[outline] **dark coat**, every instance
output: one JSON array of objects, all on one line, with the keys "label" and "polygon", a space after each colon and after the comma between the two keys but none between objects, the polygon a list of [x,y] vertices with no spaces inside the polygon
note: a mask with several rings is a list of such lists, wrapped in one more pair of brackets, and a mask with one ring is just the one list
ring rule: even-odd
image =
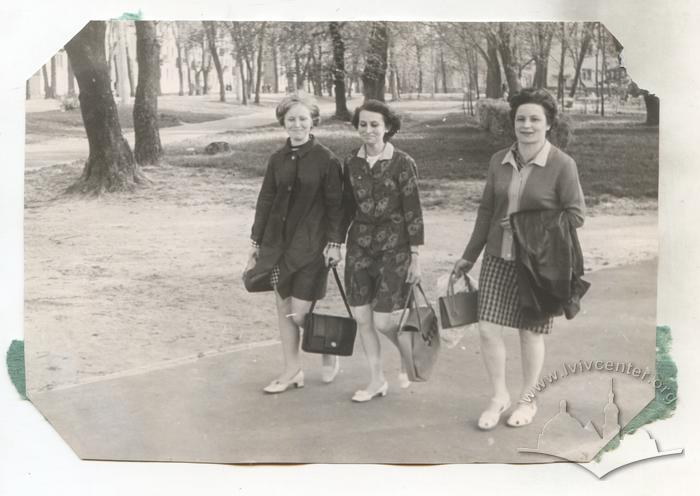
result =
[{"label": "dark coat", "polygon": [[521,308],[525,316],[534,322],[544,320],[551,316],[565,314],[567,319],[572,319],[580,309],[580,301],[591,284],[581,279],[584,271],[582,253],[576,231],[577,219],[571,218],[571,214],[564,210],[526,210],[511,214],[510,221],[514,234],[520,303]]},{"label": "dark coat", "polygon": [[322,253],[328,242],[342,243],[345,234],[341,232],[342,216],[342,169],[339,161],[330,150],[312,138],[294,152],[289,141],[270,157],[257,202],[251,238],[260,245],[260,254],[254,269],[255,273],[268,271],[284,257],[284,266],[292,272],[316,260],[322,259]]}]

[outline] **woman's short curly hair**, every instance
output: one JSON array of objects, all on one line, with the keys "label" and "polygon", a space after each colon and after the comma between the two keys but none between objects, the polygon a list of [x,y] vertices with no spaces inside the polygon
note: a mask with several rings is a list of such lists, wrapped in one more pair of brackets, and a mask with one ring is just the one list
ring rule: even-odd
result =
[{"label": "woman's short curly hair", "polygon": [[351,122],[356,130],[359,126],[359,120],[360,112],[364,110],[381,114],[384,119],[384,123],[388,130],[385,134],[383,140],[387,142],[398,132],[401,126],[401,120],[398,114],[387,105],[384,103],[377,100],[370,99],[365,102],[361,106],[356,108]]},{"label": "woman's short curly hair", "polygon": [[514,94],[509,99],[509,103],[511,108],[510,113],[511,122],[514,123],[518,107],[524,104],[532,103],[542,106],[547,120],[547,124],[553,127],[557,119],[557,104],[554,98],[549,92],[543,89],[530,88],[526,88]]},{"label": "woman's short curly hair", "polygon": [[280,125],[284,126],[284,121],[286,113],[295,105],[300,104],[306,107],[309,111],[312,118],[313,126],[318,126],[320,122],[320,110],[315,99],[309,95],[303,94],[295,94],[284,97],[277,106],[275,112],[276,117]]}]

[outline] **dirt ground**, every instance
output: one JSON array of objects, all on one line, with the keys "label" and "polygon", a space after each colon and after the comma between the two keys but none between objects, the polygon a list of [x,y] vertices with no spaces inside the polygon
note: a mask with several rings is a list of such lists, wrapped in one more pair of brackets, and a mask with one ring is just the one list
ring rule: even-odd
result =
[{"label": "dirt ground", "polygon": [[[122,371],[157,368],[176,359],[212,354],[277,338],[276,316],[272,294],[246,294],[240,279],[249,246],[248,240],[260,179],[239,179],[234,170],[162,166],[144,169],[153,182],[151,188],[134,193],[89,200],[57,198],[58,193],[79,175],[82,166],[75,163],[26,172],[25,191],[25,331],[29,390],[40,391],[93,380]],[[592,209],[580,234],[588,271],[623,265],[657,256],[656,203],[621,200],[602,201]],[[424,286],[432,300],[437,298],[436,279],[449,269],[462,250],[473,225],[481,182],[461,181],[428,188],[424,199],[427,244],[421,252]],[[337,293],[332,288],[320,308],[342,310]]]}]

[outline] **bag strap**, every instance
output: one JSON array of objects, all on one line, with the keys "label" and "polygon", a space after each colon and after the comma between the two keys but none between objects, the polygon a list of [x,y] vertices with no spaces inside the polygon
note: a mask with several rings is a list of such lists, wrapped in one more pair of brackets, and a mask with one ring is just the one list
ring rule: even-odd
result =
[{"label": "bag strap", "polygon": [[[345,292],[335,266],[331,266],[333,267],[326,268],[324,272],[327,273],[331,269],[332,269],[334,276],[336,282],[340,293],[347,311],[350,318],[354,319],[349,304],[348,304]],[[313,301],[308,313],[312,313],[317,303],[318,299]]]}]

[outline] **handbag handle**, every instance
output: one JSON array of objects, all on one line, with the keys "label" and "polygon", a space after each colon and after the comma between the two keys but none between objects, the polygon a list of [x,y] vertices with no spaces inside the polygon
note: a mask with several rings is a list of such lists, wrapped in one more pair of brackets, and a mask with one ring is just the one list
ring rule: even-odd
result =
[{"label": "handbag handle", "polygon": [[[451,274],[448,281],[447,296],[454,296],[455,293],[454,290],[455,277],[454,279]],[[475,291],[474,285],[472,282],[472,278],[465,274],[462,276],[465,280],[465,284],[469,292]]]},{"label": "handbag handle", "polygon": [[[331,268],[340,293],[345,306],[347,311],[350,318],[354,319],[349,305],[347,301],[346,295],[335,266],[329,267]],[[315,307],[318,300],[317,299],[313,301],[308,313],[312,313]],[[327,273],[329,269],[326,269],[326,273]]]},{"label": "handbag handle", "polygon": [[[418,307],[417,300],[414,295],[415,288],[417,287],[422,295],[429,308],[434,312],[434,310],[430,302],[427,298],[419,282],[412,284],[409,291],[405,302],[403,308],[399,321],[399,333],[401,330],[401,322],[403,321],[406,311],[408,308],[412,295],[413,297],[413,305],[418,315]],[[419,331],[424,339],[421,322],[419,317],[418,319]]]}]

